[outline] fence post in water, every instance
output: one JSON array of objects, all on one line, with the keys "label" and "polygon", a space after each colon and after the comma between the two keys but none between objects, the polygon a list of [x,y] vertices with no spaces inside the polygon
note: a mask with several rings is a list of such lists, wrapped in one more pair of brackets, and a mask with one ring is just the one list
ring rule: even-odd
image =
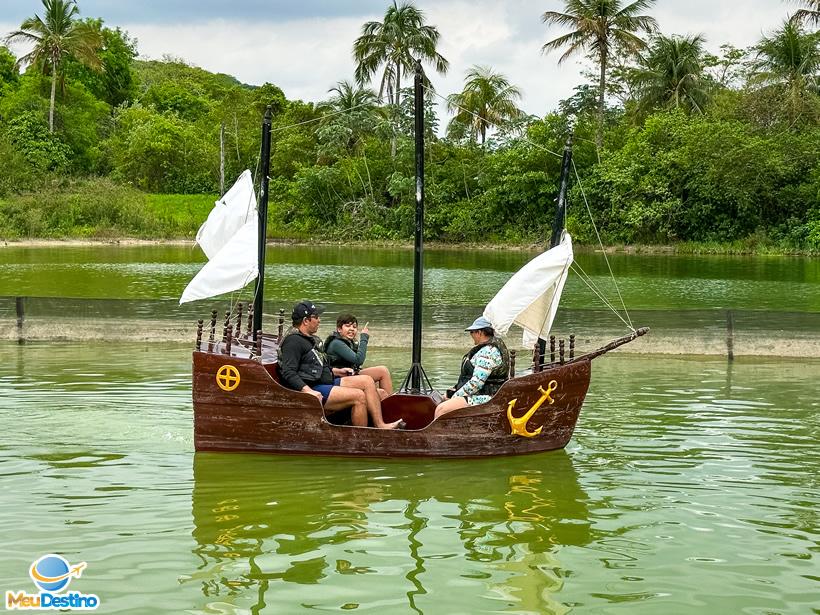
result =
[{"label": "fence post in water", "polygon": [[198,319],[197,324],[196,350],[200,350],[201,348],[203,328],[203,319]]},{"label": "fence post in water", "polygon": [[212,352],[214,347],[216,326],[217,316],[217,310],[213,309],[211,314],[210,331],[208,346],[208,352]]},{"label": "fence post in water", "polygon": [[731,310],[727,310],[726,319],[727,317],[727,355],[730,362],[734,360],[733,337],[734,324],[733,319],[733,314]]},{"label": "fence post in water", "polygon": [[514,349],[510,351],[510,368],[509,377],[511,378],[515,377],[515,369],[516,349],[515,351]]},{"label": "fence post in water", "polygon": [[17,296],[16,301],[17,329],[18,335],[18,344],[22,345],[25,343],[24,332],[24,323],[25,315],[24,311],[25,303],[25,298]]}]

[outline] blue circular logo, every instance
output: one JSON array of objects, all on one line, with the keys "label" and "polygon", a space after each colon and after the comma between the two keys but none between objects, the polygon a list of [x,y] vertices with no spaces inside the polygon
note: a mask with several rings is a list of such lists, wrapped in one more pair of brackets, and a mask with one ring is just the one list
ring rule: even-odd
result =
[{"label": "blue circular logo", "polygon": [[30,574],[35,584],[43,591],[58,592],[65,588],[68,584],[71,577],[69,564],[63,557],[54,554],[50,554],[42,557],[32,564]]}]

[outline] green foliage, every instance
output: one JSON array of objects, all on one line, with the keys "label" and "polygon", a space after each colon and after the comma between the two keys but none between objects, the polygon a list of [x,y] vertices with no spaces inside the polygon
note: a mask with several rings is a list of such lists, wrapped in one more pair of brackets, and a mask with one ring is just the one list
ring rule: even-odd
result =
[{"label": "green foliage", "polygon": [[[629,53],[642,45],[634,34],[652,23],[639,14],[650,2],[572,0],[570,9],[616,11],[585,23],[548,16],[551,23],[585,30],[555,38],[553,47],[597,53],[597,45],[608,44],[604,88],[597,72],[554,112],[542,118],[520,116],[498,127],[504,113],[488,103],[500,96],[512,101],[515,91],[489,68],[479,70],[457,100],[487,121],[454,121],[446,138],[440,138],[436,98],[425,96],[425,231],[427,239],[476,243],[545,242],[551,231],[562,153],[569,132],[574,133],[568,228],[578,243],[598,242],[585,208],[587,201],[606,243],[674,243],[690,251],[820,251],[820,100],[815,89],[817,37],[785,25],[755,48],[757,76],[749,82],[749,52],[724,45],[721,57],[701,54],[700,40],[659,37],[642,62],[647,81],[629,81],[636,67],[628,53],[611,55],[619,46]],[[192,236],[209,212],[219,188],[220,136],[224,136],[225,187],[247,167],[258,173],[261,120],[267,106],[273,110],[268,232],[272,237],[340,240],[361,239],[410,241],[415,231],[415,179],[413,99],[403,51],[364,45],[383,41],[383,23],[373,22],[364,30],[358,76],[370,78],[383,69],[384,89],[394,104],[382,104],[371,90],[341,80],[322,104],[288,99],[277,85],[247,86],[228,75],[214,74],[171,57],[158,61],[136,61],[136,42],[120,29],[105,28],[100,19],[74,20],[103,37],[98,59],[107,70],[97,73],[71,57],[62,62],[62,79],[53,82],[45,59],[20,76],[7,49],[0,47],[0,230],[2,237]],[[428,58],[436,62],[438,34],[405,5],[397,5],[385,16],[398,21],[400,12],[423,30]],[[52,82],[56,84],[54,133],[48,126]],[[602,91],[618,102],[599,114]],[[602,127],[604,148],[595,145]],[[708,100],[696,90],[709,87]]]},{"label": "green foliage", "polygon": [[33,194],[16,195],[0,203],[0,235],[4,239],[34,238],[103,237],[127,235],[142,237],[156,237],[161,231],[161,226],[153,214],[144,207],[144,194],[104,179],[87,181],[55,183]]},{"label": "green foliage", "polygon": [[[634,130],[624,148],[608,155],[601,164],[594,167],[585,190],[607,242],[730,241],[755,235],[767,228],[785,244],[803,248],[803,238],[791,231],[807,218],[808,210],[818,199],[818,182],[814,170],[818,162],[817,134],[768,136],[756,134],[751,126],[735,121],[716,121],[705,118],[688,118],[678,111],[651,116],[642,128]],[[576,189],[574,200],[581,196]]]},{"label": "green foliage", "polygon": [[4,170],[0,175],[0,196],[31,189],[35,187],[42,174],[38,169],[27,160],[25,156],[13,143],[7,131],[0,130],[0,167]]},{"label": "green foliage", "polygon": [[80,81],[98,99],[113,107],[135,100],[137,93],[137,85],[132,63],[137,54],[137,41],[129,37],[127,33],[119,28],[112,29],[103,27],[102,19],[86,19],[85,22],[91,27],[100,31],[102,42],[98,54],[103,70],[94,70],[72,58],[68,58],[65,63],[64,74],[66,79]]},{"label": "green foliage", "polygon": [[107,143],[114,166],[114,175],[143,190],[157,192],[190,193],[216,191],[215,164],[217,156],[215,151],[216,143],[207,141],[196,127],[173,115],[162,114],[150,109],[135,107],[121,110],[117,114],[115,136]]},{"label": "green foliage", "polygon": [[61,141],[57,135],[50,133],[44,118],[33,112],[25,112],[13,118],[7,123],[6,133],[15,150],[20,153],[31,166],[42,171],[58,171],[67,169],[71,155],[70,147]]},{"label": "green foliage", "polygon": [[16,66],[16,57],[10,52],[8,48],[4,46],[0,46],[0,94],[2,94],[4,88],[13,86],[19,80],[19,73]]}]

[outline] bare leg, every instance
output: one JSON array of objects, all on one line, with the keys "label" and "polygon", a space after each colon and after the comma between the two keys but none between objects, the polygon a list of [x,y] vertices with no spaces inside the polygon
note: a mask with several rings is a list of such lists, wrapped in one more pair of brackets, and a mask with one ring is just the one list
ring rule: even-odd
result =
[{"label": "bare leg", "polygon": [[368,375],[372,378],[378,387],[386,391],[389,396],[393,391],[392,379],[388,369],[384,366],[375,366],[366,368],[360,370],[360,374]]},{"label": "bare leg", "polygon": [[373,420],[374,425],[381,429],[393,429],[398,426],[401,420],[389,424],[384,422],[381,410],[381,401],[372,377],[363,375],[351,376],[341,378],[341,387],[357,389],[363,391],[365,398],[368,412]]},{"label": "bare leg", "polygon": [[382,402],[385,398],[389,396],[389,393],[385,390],[381,388],[378,388],[377,391]]},{"label": "bare leg", "polygon": [[368,423],[366,402],[364,392],[357,389],[345,388],[337,386],[332,388],[324,407],[326,410],[333,411],[351,407],[351,421],[354,426],[366,427]]},{"label": "bare leg", "polygon": [[467,407],[469,405],[465,397],[457,396],[442,402],[436,407],[435,414],[436,419],[443,415],[461,408]]}]

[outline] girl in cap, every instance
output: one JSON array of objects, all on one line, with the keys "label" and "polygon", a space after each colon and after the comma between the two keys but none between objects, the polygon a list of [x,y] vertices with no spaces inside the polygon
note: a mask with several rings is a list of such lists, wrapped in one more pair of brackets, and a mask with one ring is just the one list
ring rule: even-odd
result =
[{"label": "girl in cap", "polygon": [[460,408],[484,403],[490,400],[509,376],[509,353],[503,341],[496,336],[491,322],[482,316],[474,321],[467,329],[475,346],[463,357],[460,376],[452,394],[448,394],[448,399],[438,405],[435,412],[436,418]]}]

